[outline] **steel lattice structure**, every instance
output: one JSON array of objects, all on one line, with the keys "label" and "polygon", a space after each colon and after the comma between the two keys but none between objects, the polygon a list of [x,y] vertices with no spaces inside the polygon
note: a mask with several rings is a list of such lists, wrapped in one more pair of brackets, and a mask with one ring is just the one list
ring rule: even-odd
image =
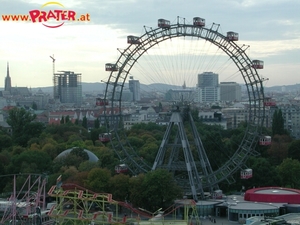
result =
[{"label": "steel lattice structure", "polygon": [[[13,225],[18,224],[29,224],[29,216],[36,212],[36,208],[46,209],[46,190],[47,176],[44,174],[23,174],[15,174],[1,175],[0,177],[13,177],[12,183],[13,189],[11,193],[5,193],[11,195],[6,199],[1,199],[1,213],[0,223],[3,224],[8,224],[8,223]],[[21,185],[17,183],[18,179],[25,182]],[[26,176],[26,178],[23,177]]]},{"label": "steel lattice structure", "polygon": [[[117,201],[113,200],[112,194],[104,193],[96,193],[75,184],[62,184],[53,185],[49,190],[48,195],[56,199],[55,204],[53,204],[48,214],[52,220],[52,223],[81,225],[82,224],[125,224],[130,223],[150,225],[159,222],[173,224],[191,224],[192,222],[195,224],[200,224],[200,222],[196,207],[195,201],[186,199],[179,200],[173,205],[166,209],[162,213],[158,214],[158,211],[153,213],[140,208],[133,207],[131,203]],[[176,215],[180,208],[183,212],[183,216],[179,219]],[[164,217],[172,215],[172,219],[167,219],[168,223],[164,219]],[[159,221],[153,219],[154,215]],[[123,214],[120,208],[121,206],[123,209]],[[130,211],[130,215],[125,214]]]},{"label": "steel lattice structure", "polygon": [[[245,52],[249,46],[245,45],[240,46],[234,42],[229,40],[226,36],[218,32],[219,24],[214,24],[209,28],[202,26],[198,26],[182,22],[178,19],[176,24],[172,24],[167,28],[163,28],[159,27],[155,29],[144,27],[145,32],[142,36],[138,37],[138,43],[131,44],[124,50],[119,49],[120,55],[115,65],[119,69],[111,71],[109,78],[106,85],[105,99],[108,99],[110,103],[105,111],[111,113],[106,115],[109,126],[109,130],[114,133],[115,141],[111,142],[116,152],[120,158],[124,160],[133,174],[144,172],[157,168],[158,162],[157,160],[152,168],[144,163],[136,153],[128,141],[122,125],[123,118],[121,102],[122,93],[125,82],[131,70],[135,64],[149,49],[163,41],[180,37],[194,37],[205,40],[220,48],[223,52],[227,54],[237,67],[245,83],[247,90],[249,102],[249,118],[244,136],[237,149],[230,159],[216,170],[212,171],[210,167],[202,166],[202,170],[208,171],[203,173],[201,179],[196,178],[196,181],[190,181],[191,187],[196,186],[193,194],[196,198],[196,192],[201,191],[206,188],[217,187],[220,182],[226,180],[230,183],[234,182],[233,174],[242,168],[245,168],[245,164],[250,155],[258,155],[255,149],[263,122],[265,114],[263,84],[263,80],[259,75],[255,67],[252,66],[252,62]],[[203,156],[204,161],[208,162],[207,158]],[[201,140],[199,140],[199,145],[201,145]],[[198,153],[203,155],[202,152]]]}]

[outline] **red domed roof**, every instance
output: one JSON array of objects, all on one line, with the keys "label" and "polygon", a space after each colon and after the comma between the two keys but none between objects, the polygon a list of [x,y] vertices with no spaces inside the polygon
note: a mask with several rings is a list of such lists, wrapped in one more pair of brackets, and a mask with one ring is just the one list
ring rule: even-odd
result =
[{"label": "red domed roof", "polygon": [[248,190],[246,192],[244,196],[244,200],[247,201],[258,202],[279,203],[300,204],[300,190],[288,188],[276,187],[263,187],[261,188],[256,188]]}]

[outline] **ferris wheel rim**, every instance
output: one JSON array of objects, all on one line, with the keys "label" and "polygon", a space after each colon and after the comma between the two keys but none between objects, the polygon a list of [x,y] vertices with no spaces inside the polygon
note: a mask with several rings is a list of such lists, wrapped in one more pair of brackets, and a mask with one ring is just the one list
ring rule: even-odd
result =
[{"label": "ferris wheel rim", "polygon": [[[252,62],[246,53],[246,49],[250,46],[245,45],[239,46],[233,41],[229,41],[226,36],[218,32],[218,25],[214,23],[210,29],[203,26],[199,26],[176,22],[178,23],[172,24],[167,28],[163,28],[159,27],[154,29],[145,27],[145,33],[138,38],[140,44],[131,44],[123,51],[119,49],[121,54],[115,64],[118,68],[118,71],[111,71],[106,87],[105,94],[105,98],[108,98],[109,87],[113,87],[112,95],[110,99],[112,109],[116,104],[119,110],[117,115],[121,115],[121,97],[124,85],[128,75],[133,66],[146,51],[159,43],[169,39],[185,36],[189,36],[203,39],[210,42],[221,49],[226,53],[235,64],[242,76],[246,86],[249,99],[249,119],[244,136],[238,148],[228,161],[218,169],[214,171],[211,176],[217,176],[217,182],[220,182],[226,179],[235,172],[243,167],[249,156],[257,154],[254,149],[257,143],[256,139],[259,135],[261,126],[263,122],[265,110],[262,100],[264,99],[263,85],[262,84],[263,81],[258,74],[256,69],[251,66]],[[120,96],[116,97],[116,88],[120,88],[121,92]]]}]

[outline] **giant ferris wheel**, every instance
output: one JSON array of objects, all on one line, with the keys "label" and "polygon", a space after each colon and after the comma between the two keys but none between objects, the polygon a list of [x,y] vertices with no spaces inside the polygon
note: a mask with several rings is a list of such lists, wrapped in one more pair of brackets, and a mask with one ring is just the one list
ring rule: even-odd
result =
[{"label": "giant ferris wheel", "polygon": [[[258,69],[263,69],[263,62],[259,60],[250,60],[247,54],[249,45],[238,45],[239,34],[232,31],[222,34],[219,24],[212,23],[208,28],[205,24],[205,19],[195,16],[190,24],[183,18],[177,17],[174,23],[164,19],[159,19],[157,28],[148,27],[144,26],[144,34],[140,36],[128,35],[127,40],[128,46],[124,49],[119,49],[120,55],[116,63],[106,63],[105,68],[110,74],[106,82],[105,101],[105,115],[107,127],[113,138],[111,143],[116,153],[132,174],[137,174],[160,168],[164,168],[173,173],[180,186],[187,188],[185,193],[190,193],[196,201],[199,197],[204,198],[204,191],[214,192],[219,189],[219,183],[225,181],[234,182],[233,174],[242,169],[246,169],[245,164],[249,157],[258,154],[255,149],[265,116],[263,83],[264,79],[258,74]],[[195,86],[196,82],[193,78],[203,71],[215,71],[226,75],[228,81],[234,77],[237,81],[244,84],[247,100],[248,114],[246,130],[241,141],[230,158],[216,169],[212,169],[210,162],[190,111],[188,110],[191,104],[189,100],[191,92],[186,89],[187,86]],[[181,87],[183,94],[179,91],[179,99],[170,113],[170,117],[164,136],[160,145],[153,165],[147,165],[132,146],[126,135],[126,130],[123,123],[129,118],[126,112],[128,108],[123,99],[127,92],[126,87],[126,81],[138,77],[141,83],[168,83],[174,87]],[[192,141],[187,136],[185,127],[188,123],[192,134]],[[159,95],[158,84],[152,91]],[[171,139],[173,127],[176,127],[175,135]]]}]

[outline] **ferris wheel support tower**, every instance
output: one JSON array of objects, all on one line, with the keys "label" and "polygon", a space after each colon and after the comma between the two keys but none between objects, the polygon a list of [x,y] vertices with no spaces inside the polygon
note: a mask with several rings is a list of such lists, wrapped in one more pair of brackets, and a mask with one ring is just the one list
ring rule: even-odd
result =
[{"label": "ferris wheel support tower", "polygon": [[[181,177],[184,176],[183,172],[187,172],[186,176],[187,176],[190,186],[185,190],[186,192],[191,191],[194,200],[198,200],[198,194],[200,194],[202,200],[204,198],[204,192],[202,183],[204,178],[213,173],[212,169],[204,148],[198,132],[195,126],[194,121],[190,112],[188,108],[187,110],[188,121],[192,130],[193,136],[194,141],[197,152],[197,159],[193,156],[191,147],[184,128],[184,123],[182,113],[177,105],[177,109],[172,112],[171,118],[162,141],[155,160],[152,169],[153,170],[160,168],[166,169],[174,174],[176,171],[179,172]],[[209,179],[213,179],[214,182],[207,180],[204,182],[213,183],[215,184],[209,185],[211,194],[215,190],[219,190],[218,184],[214,181],[217,179],[213,176]],[[174,125],[178,125],[177,133],[173,143],[170,143],[170,137],[172,129]],[[179,178],[175,178],[181,187],[185,187],[187,180],[185,179]],[[179,160],[180,148],[183,152],[185,162]],[[168,158],[166,157],[169,145],[171,148],[171,152]],[[200,168],[202,172],[199,171]],[[187,108],[185,105],[184,108]]]}]

